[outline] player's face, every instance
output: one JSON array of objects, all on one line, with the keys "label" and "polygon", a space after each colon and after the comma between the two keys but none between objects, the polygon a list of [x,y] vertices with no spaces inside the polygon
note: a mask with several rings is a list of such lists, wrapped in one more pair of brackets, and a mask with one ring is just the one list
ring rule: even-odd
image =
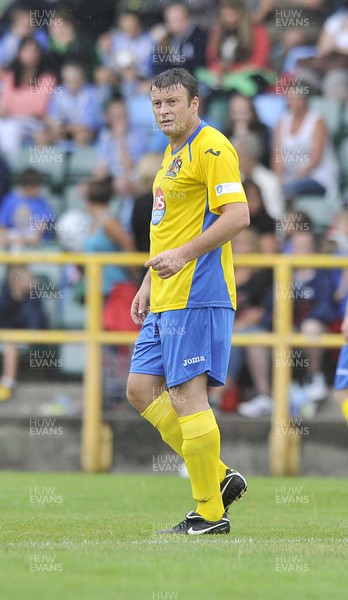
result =
[{"label": "player's face", "polygon": [[173,139],[181,137],[185,132],[191,128],[197,118],[199,101],[197,96],[190,103],[188,97],[188,91],[181,85],[177,86],[165,89],[152,88],[150,95],[154,114],[156,121],[159,127],[168,137]]}]

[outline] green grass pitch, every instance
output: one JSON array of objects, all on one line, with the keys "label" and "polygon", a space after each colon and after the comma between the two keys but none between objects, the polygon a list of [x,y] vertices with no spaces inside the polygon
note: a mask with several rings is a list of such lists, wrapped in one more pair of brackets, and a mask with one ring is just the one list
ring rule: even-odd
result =
[{"label": "green grass pitch", "polygon": [[3,472],[0,476],[1,516],[0,527],[1,543],[0,600],[228,600],[290,599],[311,600],[347,600],[348,590],[348,481],[344,479],[284,478],[249,478],[249,491],[243,500],[230,507],[231,533],[226,536],[155,536],[154,531],[159,528],[173,525],[182,519],[186,511],[195,508],[191,498],[189,481],[173,475],[147,475],[19,473]]}]

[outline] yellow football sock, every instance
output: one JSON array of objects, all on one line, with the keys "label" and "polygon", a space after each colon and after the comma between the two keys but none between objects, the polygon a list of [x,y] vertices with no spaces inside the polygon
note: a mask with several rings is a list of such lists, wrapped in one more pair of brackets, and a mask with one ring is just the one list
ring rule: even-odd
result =
[{"label": "yellow football sock", "polygon": [[348,399],[344,400],[341,405],[341,410],[344,417],[348,425]]},{"label": "yellow football sock", "polygon": [[183,441],[181,429],[178,420],[177,415],[171,404],[169,395],[167,391],[165,391],[150,404],[141,415],[153,425],[159,431],[164,442],[166,442],[179,456],[183,457],[182,450],[182,445]]},{"label": "yellow football sock", "polygon": [[183,439],[182,451],[191,482],[193,498],[198,502],[197,512],[209,521],[217,521],[222,518],[224,511],[220,490],[219,467],[220,443],[220,434],[213,411],[209,410],[200,412],[193,415],[178,418],[179,423],[182,431]]},{"label": "yellow football sock", "polygon": [[[164,442],[166,442],[177,454],[183,458],[182,449],[183,438],[181,429],[177,415],[170,401],[169,393],[165,391],[150,404],[141,415],[153,425],[159,431]],[[219,459],[219,480],[220,482],[225,478],[227,466]]]}]

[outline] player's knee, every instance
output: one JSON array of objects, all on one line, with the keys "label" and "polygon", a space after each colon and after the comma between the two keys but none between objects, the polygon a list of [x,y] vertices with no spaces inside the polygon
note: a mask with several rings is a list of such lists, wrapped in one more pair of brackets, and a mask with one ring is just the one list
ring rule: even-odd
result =
[{"label": "player's knee", "polygon": [[128,401],[140,414],[145,409],[142,394],[142,392],[138,385],[133,381],[131,377],[127,381],[126,396]]}]

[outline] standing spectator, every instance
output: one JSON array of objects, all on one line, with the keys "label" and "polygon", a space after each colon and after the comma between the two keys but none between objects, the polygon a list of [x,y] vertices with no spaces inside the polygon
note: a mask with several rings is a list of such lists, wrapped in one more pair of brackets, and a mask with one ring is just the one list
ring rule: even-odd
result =
[{"label": "standing spectator", "polygon": [[43,143],[58,142],[66,140],[70,140],[79,146],[84,146],[93,142],[98,131],[102,124],[102,114],[96,89],[94,85],[87,82],[86,71],[84,66],[80,62],[70,61],[63,66],[62,71],[62,76],[63,86],[53,97],[49,106],[47,120],[46,118],[47,127],[40,141]]},{"label": "standing spectator", "polygon": [[206,32],[201,29],[193,21],[188,7],[180,2],[174,2],[164,9],[164,14],[166,33],[164,37],[154,49],[152,60],[152,74],[156,75],[165,70],[172,67],[184,67],[193,74],[196,68],[205,66],[205,60],[207,37]]},{"label": "standing spectator", "polygon": [[309,107],[307,96],[303,94],[290,93],[288,97],[288,109],[280,120],[276,128],[273,142],[272,161],[272,168],[281,180],[284,194],[289,201],[300,195],[313,194],[322,195],[334,191],[338,173],[337,163],[325,123],[321,116]]},{"label": "standing spectator", "polygon": [[17,57],[9,69],[4,72],[2,82],[2,92],[0,100],[0,146],[3,152],[7,154],[10,164],[17,164],[19,152],[23,142],[36,137],[43,127],[42,119],[46,113],[51,94],[55,91],[55,77],[45,69],[42,49],[33,37],[25,37],[20,44]]}]

